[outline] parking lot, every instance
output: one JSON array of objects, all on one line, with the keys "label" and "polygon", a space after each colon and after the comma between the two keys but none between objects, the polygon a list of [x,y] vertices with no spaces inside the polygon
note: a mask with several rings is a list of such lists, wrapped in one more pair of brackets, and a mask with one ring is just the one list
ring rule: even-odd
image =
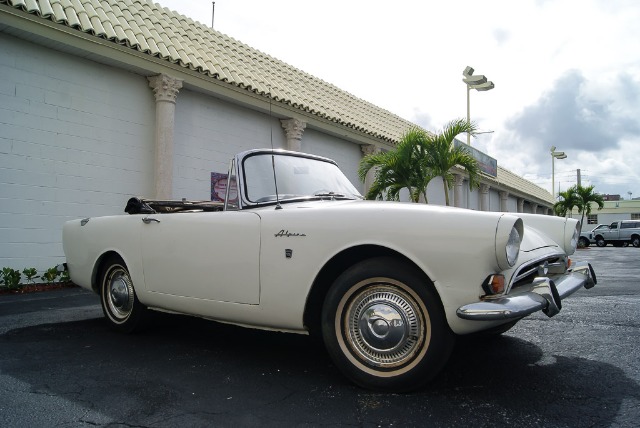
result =
[{"label": "parking lot", "polygon": [[563,302],[563,310],[552,319],[538,313],[525,319],[500,338],[460,340],[445,370],[426,389],[410,394],[384,394],[365,391],[349,383],[332,364],[322,347],[306,336],[252,330],[179,316],[159,315],[156,326],[139,335],[122,335],[111,332],[103,320],[97,295],[77,289],[0,297],[0,419],[6,427],[37,426],[284,426],[497,426],[516,425],[526,427],[636,427],[640,420],[640,249],[609,247],[580,249],[572,258],[592,262],[600,282],[592,290],[582,290]]}]

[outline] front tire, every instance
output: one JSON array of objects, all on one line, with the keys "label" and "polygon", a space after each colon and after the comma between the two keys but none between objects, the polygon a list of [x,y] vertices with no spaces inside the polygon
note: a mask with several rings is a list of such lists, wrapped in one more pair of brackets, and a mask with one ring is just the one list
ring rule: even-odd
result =
[{"label": "front tire", "polygon": [[596,240],[596,245],[599,247],[605,247],[607,244],[605,240],[601,237],[597,237]]},{"label": "front tire", "polygon": [[120,332],[130,333],[140,329],[143,325],[147,315],[148,309],[140,303],[135,292],[127,267],[121,258],[116,256],[112,256],[106,260],[101,270],[100,281],[100,295],[103,312],[111,328]]},{"label": "front tire", "polygon": [[449,328],[439,297],[429,280],[419,271],[411,265],[389,257],[381,257],[361,262],[347,270],[335,281],[326,297],[322,314],[322,329],[325,345],[336,366],[350,379],[359,386],[375,390],[401,392],[413,390],[423,386],[441,370],[450,355],[454,342],[454,336]]}]

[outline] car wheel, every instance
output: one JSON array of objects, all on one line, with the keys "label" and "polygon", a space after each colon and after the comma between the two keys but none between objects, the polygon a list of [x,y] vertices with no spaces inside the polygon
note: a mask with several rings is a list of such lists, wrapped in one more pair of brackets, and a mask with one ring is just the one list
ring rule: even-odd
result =
[{"label": "car wheel", "polygon": [[357,385],[376,390],[402,392],[419,388],[433,378],[442,368],[450,355],[455,339],[448,325],[439,297],[427,278],[412,266],[392,258],[382,257],[364,261],[348,269],[334,282],[325,299],[322,316],[322,329],[325,345],[336,366]]},{"label": "car wheel", "polygon": [[127,267],[120,257],[111,257],[104,263],[100,277],[100,293],[103,312],[111,328],[123,332],[130,333],[142,327],[148,311],[138,300]]},{"label": "car wheel", "polygon": [[583,248],[589,247],[590,243],[589,239],[588,239],[584,237],[580,237],[579,240],[579,246]]},{"label": "car wheel", "polygon": [[636,236],[638,235],[634,236],[633,236],[631,240],[632,245],[637,248],[640,247],[640,236]]},{"label": "car wheel", "polygon": [[596,239],[596,245],[599,247],[604,247],[606,246],[606,242],[603,238],[599,237],[597,238]]}]

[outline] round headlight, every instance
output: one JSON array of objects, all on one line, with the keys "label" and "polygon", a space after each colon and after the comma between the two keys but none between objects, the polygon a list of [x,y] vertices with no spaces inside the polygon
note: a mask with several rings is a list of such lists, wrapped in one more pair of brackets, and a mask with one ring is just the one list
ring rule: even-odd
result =
[{"label": "round headlight", "polygon": [[505,213],[499,220],[496,230],[495,253],[497,265],[500,270],[506,270],[512,268],[516,263],[519,255],[521,243],[524,235],[524,228],[522,219]]},{"label": "round headlight", "polygon": [[521,237],[518,229],[514,226],[511,230],[506,246],[505,250],[507,262],[511,267],[514,266],[517,260],[519,253],[521,241]]}]

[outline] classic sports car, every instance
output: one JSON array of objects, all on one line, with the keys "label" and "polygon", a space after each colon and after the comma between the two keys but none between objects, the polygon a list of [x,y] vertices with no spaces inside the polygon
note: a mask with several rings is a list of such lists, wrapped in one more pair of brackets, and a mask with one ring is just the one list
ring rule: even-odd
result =
[{"label": "classic sports car", "polygon": [[597,283],[592,267],[588,263],[572,264],[568,256],[575,251],[580,232],[577,220],[549,216],[475,211],[431,205],[364,200],[332,160],[317,156],[279,150],[253,150],[238,154],[231,162],[228,175],[225,202],[162,201],[131,198],[125,210],[130,214],[68,221],[63,229],[63,247],[72,281],[99,294],[106,319],[117,330],[130,333],[143,325],[149,310],[176,312],[249,327],[310,334],[321,336],[335,365],[357,385],[378,390],[405,391],[420,387],[436,375],[448,359],[456,336],[480,332],[497,334],[507,330],[524,317],[539,310],[551,317],[560,311],[562,299],[584,286],[589,289]]}]

